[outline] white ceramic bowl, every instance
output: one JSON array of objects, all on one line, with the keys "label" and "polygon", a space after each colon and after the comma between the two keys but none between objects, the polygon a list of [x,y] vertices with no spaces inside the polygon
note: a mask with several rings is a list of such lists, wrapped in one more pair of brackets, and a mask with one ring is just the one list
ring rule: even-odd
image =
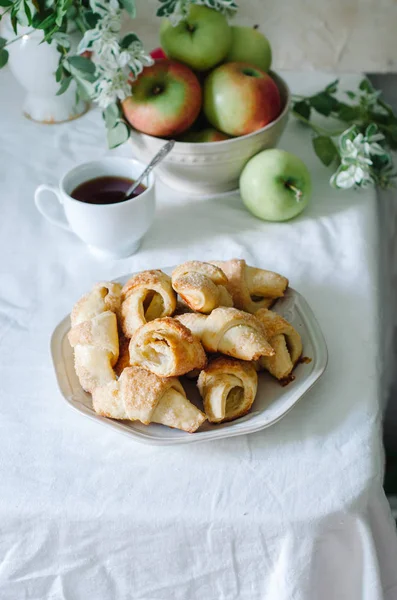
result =
[{"label": "white ceramic bowl", "polygon": [[[156,169],[156,174],[167,184],[171,187],[192,194],[217,194],[237,189],[240,174],[249,159],[263,149],[276,147],[287,123],[291,97],[289,88],[284,80],[273,71],[271,74],[277,85],[280,92],[282,104],[282,111],[277,119],[254,133],[219,142],[201,143],[176,142],[173,150]],[[164,143],[164,139],[151,136],[132,130],[130,139],[134,153],[140,160],[147,162],[155,155]]]}]

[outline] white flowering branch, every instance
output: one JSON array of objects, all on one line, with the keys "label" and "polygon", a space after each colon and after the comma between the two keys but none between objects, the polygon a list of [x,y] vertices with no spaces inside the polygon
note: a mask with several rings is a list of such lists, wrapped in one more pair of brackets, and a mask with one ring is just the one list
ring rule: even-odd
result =
[{"label": "white flowering branch", "polygon": [[[349,105],[335,97],[338,87],[338,81],[331,82],[324,90],[310,97],[296,96],[293,108],[294,115],[301,121],[310,126],[315,133],[313,140],[313,146],[316,153],[326,167],[336,163],[336,169],[330,179],[331,185],[338,189],[362,188],[372,184],[387,188],[394,184],[397,175],[390,150],[397,148],[397,117],[389,105],[382,101],[380,92],[374,89],[368,80],[364,78],[357,91],[347,91],[346,95],[350,101]],[[310,119],[313,112],[349,123],[340,130],[332,130],[319,126]]]},{"label": "white flowering branch", "polygon": [[[44,33],[43,41],[56,44],[60,54],[60,62],[55,74],[56,81],[60,84],[58,94],[65,93],[72,81],[76,82],[78,95],[85,100],[96,102],[102,109],[108,132],[109,145],[113,147],[122,143],[128,138],[129,130],[118,104],[131,94],[131,82],[138,77],[144,68],[153,64],[153,60],[145,51],[141,41],[134,32],[120,38],[122,12],[126,11],[132,19],[136,16],[135,0],[72,0],[49,0],[45,2],[29,0],[0,0],[0,5],[5,6],[5,13],[9,13],[16,37],[10,41],[0,37],[0,69],[5,66],[8,60],[8,46],[18,39],[17,30],[19,25],[29,26],[33,29],[39,29]],[[171,17],[174,23],[187,16],[191,4],[201,4],[225,14],[232,14],[238,8],[234,0],[159,0],[161,6],[157,10],[157,16]],[[74,55],[70,52],[71,44],[68,27],[71,23],[83,32],[83,37],[78,47],[78,54]]]},{"label": "white flowering branch", "polygon": [[161,5],[157,11],[157,16],[169,18],[173,25],[177,25],[181,21],[187,17],[191,5],[193,4],[206,6],[230,17],[234,15],[238,8],[235,0],[159,0]]},{"label": "white flowering branch", "polygon": [[96,67],[96,80],[93,87],[92,99],[98,103],[101,108],[105,109],[112,103],[123,100],[131,93],[130,82],[131,78],[136,78],[142,71],[144,67],[153,64],[153,60],[146,53],[141,42],[136,34],[130,33],[120,40],[121,20],[122,11],[117,0],[111,0],[107,4],[91,2],[92,10],[100,16],[95,27],[86,32],[78,47],[78,53],[81,54],[88,51],[93,53]]}]

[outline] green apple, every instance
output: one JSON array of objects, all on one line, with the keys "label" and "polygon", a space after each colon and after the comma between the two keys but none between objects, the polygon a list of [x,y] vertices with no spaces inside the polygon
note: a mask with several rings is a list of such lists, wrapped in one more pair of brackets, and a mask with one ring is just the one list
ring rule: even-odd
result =
[{"label": "green apple", "polygon": [[272,53],[270,44],[267,38],[258,30],[251,27],[231,26],[232,36],[232,41],[230,49],[226,57],[225,62],[246,62],[266,72],[270,69],[272,58]]},{"label": "green apple", "polygon": [[163,20],[160,31],[161,45],[168,57],[172,58],[186,64],[197,71],[205,71],[213,67],[224,59],[230,47],[232,38],[231,29],[227,22],[226,17],[220,13],[204,6],[192,4],[187,17],[174,27],[168,19]]},{"label": "green apple", "polygon": [[243,201],[249,211],[259,218],[270,221],[286,221],[300,214],[308,204],[311,194],[311,179],[309,171],[300,158],[288,152],[278,149],[269,149],[261,152],[248,161],[240,177],[240,190]]},{"label": "green apple", "polygon": [[193,130],[186,132],[179,137],[177,141],[183,142],[198,143],[207,143],[223,141],[230,139],[230,137],[223,133],[213,128],[209,127],[202,130],[198,131]]}]

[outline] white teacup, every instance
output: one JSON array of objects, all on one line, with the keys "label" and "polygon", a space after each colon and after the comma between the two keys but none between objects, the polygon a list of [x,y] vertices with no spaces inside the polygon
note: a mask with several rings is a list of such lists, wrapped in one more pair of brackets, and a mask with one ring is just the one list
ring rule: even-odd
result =
[{"label": "white teacup", "polygon": [[[146,165],[136,160],[118,157],[113,157],[82,164],[72,169],[61,178],[58,188],[46,185],[40,185],[35,192],[35,203],[37,208],[44,217],[54,225],[73,232],[89,246],[90,250],[105,257],[114,258],[120,258],[129,256],[137,251],[144,235],[152,224],[155,213],[155,202],[154,175],[150,174],[144,184],[147,188],[143,193],[126,201],[112,204],[93,204],[82,202],[71,197],[71,193],[82,183],[100,177],[111,176],[135,179],[141,174]],[[51,200],[55,197],[63,207],[65,215],[55,214],[51,207]]]}]

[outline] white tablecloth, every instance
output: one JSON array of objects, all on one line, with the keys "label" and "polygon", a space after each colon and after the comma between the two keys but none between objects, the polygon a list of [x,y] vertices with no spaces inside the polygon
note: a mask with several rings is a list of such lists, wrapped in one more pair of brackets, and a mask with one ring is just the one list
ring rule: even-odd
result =
[{"label": "white tablecloth", "polygon": [[[48,224],[34,209],[33,191],[40,182],[55,183],[60,175],[74,164],[107,154],[104,131],[99,113],[92,112],[70,124],[43,127],[21,117],[22,92],[6,70],[0,73],[0,192],[1,196],[0,243],[0,600],[372,600],[397,598],[397,546],[394,527],[382,489],[383,461],[378,377],[377,216],[374,193],[337,193],[328,188],[328,172],[313,155],[308,131],[292,122],[280,146],[294,151],[306,160],[314,179],[313,203],[301,217],[287,224],[266,224],[249,215],[237,195],[215,199],[188,198],[158,185],[158,213],[139,253],[126,260],[102,262],[92,257],[75,237]],[[329,350],[329,366],[321,381],[281,422],[259,433],[205,444],[165,448],[142,446],[73,412],[63,401],[57,389],[49,352],[49,338],[54,327],[91,283],[142,269],[171,265],[187,259],[226,258],[236,256],[284,273],[310,303],[324,331]],[[331,79],[328,75],[288,75],[294,91],[316,89]]]}]

